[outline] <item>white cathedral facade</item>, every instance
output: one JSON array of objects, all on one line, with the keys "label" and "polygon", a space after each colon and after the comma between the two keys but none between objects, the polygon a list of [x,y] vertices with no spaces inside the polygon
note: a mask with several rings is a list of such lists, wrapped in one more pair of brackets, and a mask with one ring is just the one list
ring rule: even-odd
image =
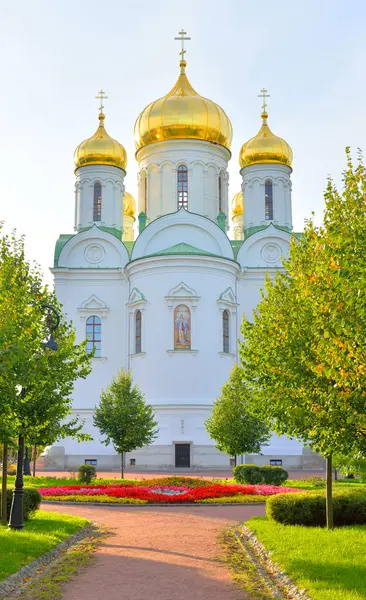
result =
[{"label": "white cathedral facade", "polygon": [[[74,234],[60,235],[56,245],[53,271],[57,296],[75,325],[79,341],[87,338],[89,347],[95,347],[92,372],[87,379],[76,382],[73,398],[73,412],[85,420],[85,430],[93,436],[93,441],[81,443],[68,439],[60,441],[48,449],[44,464],[51,468],[75,469],[83,463],[96,464],[100,470],[118,468],[121,460],[112,447],[103,446],[99,431],[93,427],[93,412],[102,391],[122,367],[131,371],[134,379],[155,411],[160,431],[154,443],[126,455],[126,467],[134,470],[229,469],[230,457],[216,449],[204,426],[214,402],[238,357],[238,341],[243,312],[250,317],[259,300],[266,273],[275,274],[288,250],[292,233],[291,194],[292,151],[286,141],[274,135],[268,127],[265,102],[259,133],[242,146],[239,159],[243,186],[229,204],[228,183],[228,163],[231,157],[232,125],[224,110],[212,101],[201,96],[193,89],[186,75],[186,63],[182,56],[178,80],[170,92],[144,109],[135,123],[136,158],[138,165],[138,206],[125,188],[127,158],[125,148],[106,133],[102,104],[96,133],[78,146],[75,152],[75,197]],[[318,457],[303,448],[299,442],[274,435],[262,454],[238,459],[263,464],[281,464],[287,468],[317,468]]]}]

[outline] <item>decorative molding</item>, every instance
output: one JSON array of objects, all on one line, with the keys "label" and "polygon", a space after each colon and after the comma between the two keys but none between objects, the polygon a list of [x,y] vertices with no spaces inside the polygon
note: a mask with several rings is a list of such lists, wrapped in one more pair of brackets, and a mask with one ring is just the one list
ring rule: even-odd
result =
[{"label": "decorative molding", "polygon": [[140,357],[144,358],[146,354],[146,352],[138,352],[140,353],[135,353],[129,354],[130,359],[131,358]]},{"label": "decorative molding", "polygon": [[166,350],[167,354],[171,356],[173,355],[186,354],[197,355],[199,351],[198,350],[190,349],[168,349],[170,350]]},{"label": "decorative molding", "polygon": [[269,242],[271,243],[267,243],[262,247],[261,251],[261,255],[264,260],[268,263],[275,263],[279,261],[281,257],[282,251],[279,245],[273,242]]},{"label": "decorative molding", "polygon": [[127,305],[129,308],[133,308],[138,307],[140,308],[145,305],[147,301],[145,296],[144,295],[138,288],[134,287],[131,292],[128,301]]},{"label": "decorative molding", "polygon": [[77,308],[81,318],[85,319],[93,314],[100,316],[102,319],[106,319],[107,316],[110,309],[106,304],[95,295],[94,294],[91,296],[80,305]]},{"label": "decorative molding", "polygon": [[220,294],[217,300],[217,303],[221,309],[222,310],[224,310],[226,306],[227,307],[234,309],[238,305],[236,297],[231,287],[228,287]]},{"label": "decorative molding", "polygon": [[221,358],[228,357],[226,358],[236,359],[237,357],[237,355],[233,353],[229,353],[223,352],[222,351],[217,354],[219,354]]},{"label": "decorative molding", "polygon": [[89,263],[94,264],[100,263],[103,259],[105,254],[105,251],[102,245],[95,243],[91,243],[86,247],[84,251],[84,255],[86,259]]},{"label": "decorative molding", "polygon": [[182,302],[188,303],[190,307],[193,311],[197,306],[197,304],[200,299],[195,290],[182,281],[176,286],[170,290],[165,298],[168,304],[169,310],[172,310],[174,306],[178,303]]}]

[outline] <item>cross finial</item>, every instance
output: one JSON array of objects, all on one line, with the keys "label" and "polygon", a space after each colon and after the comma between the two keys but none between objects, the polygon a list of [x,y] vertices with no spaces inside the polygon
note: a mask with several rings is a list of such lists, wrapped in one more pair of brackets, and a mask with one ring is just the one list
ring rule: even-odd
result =
[{"label": "cross finial", "polygon": [[178,33],[179,37],[178,37],[173,38],[176,40],[180,40],[181,42],[181,49],[180,53],[181,57],[181,61],[184,61],[184,55],[186,52],[186,50],[184,48],[184,42],[185,40],[189,40],[192,38],[188,37],[185,37],[187,32],[186,33],[183,29]]},{"label": "cross finial", "polygon": [[269,95],[271,94],[267,94],[268,90],[264,88],[262,88],[261,93],[257,96],[260,97],[261,97],[263,101],[262,108],[262,112],[265,113],[267,107],[266,98],[271,96]]},{"label": "cross finial", "polygon": [[100,102],[99,113],[102,114],[103,112],[104,105],[103,104],[103,100],[108,98],[105,94],[105,92],[101,89],[98,93],[98,94],[95,98],[100,100]]}]

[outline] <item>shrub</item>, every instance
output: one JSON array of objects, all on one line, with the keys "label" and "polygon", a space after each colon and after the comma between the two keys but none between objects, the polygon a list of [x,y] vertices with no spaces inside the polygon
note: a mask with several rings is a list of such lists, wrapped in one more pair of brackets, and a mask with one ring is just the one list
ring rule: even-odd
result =
[{"label": "shrub", "polygon": [[7,475],[12,476],[16,475],[16,466],[14,465],[9,465],[7,469]]},{"label": "shrub", "polygon": [[92,479],[96,477],[96,470],[95,466],[91,465],[80,465],[78,469],[78,480],[82,483],[89,484],[92,480]]},{"label": "shrub", "polygon": [[326,479],[324,477],[313,475],[315,476],[313,476],[306,480],[307,481],[315,487],[321,488],[325,488],[326,483]]},{"label": "shrub", "polygon": [[[40,494],[37,489],[33,488],[24,488],[24,493],[23,497],[24,503],[24,520],[29,520],[36,510],[38,510],[41,502],[42,498]],[[13,490],[9,489],[7,491],[7,520],[9,519],[10,515],[11,506],[13,497]],[[0,501],[1,499],[1,491],[0,493]]]},{"label": "shrub", "polygon": [[258,484],[263,483],[271,485],[282,485],[288,478],[288,472],[282,468],[268,465],[260,466],[247,464],[249,465],[238,465],[233,470],[234,480],[239,483],[243,483]]},{"label": "shrub", "polygon": [[[266,513],[269,518],[279,523],[293,525],[318,526],[322,527],[326,525],[326,501],[324,493],[314,492],[305,492],[307,493],[286,494],[282,494],[270,497],[267,501],[266,506]],[[341,492],[335,494],[333,500],[334,522],[335,526],[362,524],[366,524],[366,498],[364,494],[351,492],[347,493]]]},{"label": "shrub", "polygon": [[260,467],[260,471],[263,477],[265,483],[271,485],[282,485],[288,478],[288,472],[281,467],[275,466],[263,465],[265,466]]},{"label": "shrub", "polygon": [[261,472],[261,467],[254,465],[244,464],[234,467],[233,472],[234,480],[238,483],[243,483],[258,484],[263,482],[263,476]]}]

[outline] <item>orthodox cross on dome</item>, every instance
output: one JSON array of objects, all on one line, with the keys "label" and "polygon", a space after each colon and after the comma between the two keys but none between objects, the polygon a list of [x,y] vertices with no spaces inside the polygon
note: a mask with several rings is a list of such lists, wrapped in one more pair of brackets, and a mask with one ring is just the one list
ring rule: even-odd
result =
[{"label": "orthodox cross on dome", "polygon": [[267,94],[268,90],[264,88],[262,88],[261,93],[257,96],[262,98],[263,102],[262,108],[262,112],[265,113],[267,107],[266,98],[271,96],[269,95],[271,94]]},{"label": "orthodox cross on dome", "polygon": [[100,100],[100,102],[99,113],[102,114],[103,112],[104,107],[103,102],[104,99],[108,99],[108,98],[105,94],[105,93],[102,89],[98,92],[99,96],[98,94],[95,98]]},{"label": "orthodox cross on dome", "polygon": [[191,38],[189,37],[185,37],[187,33],[183,29],[177,34],[181,37],[177,37],[173,38],[176,40],[180,40],[181,42],[181,49],[180,53],[181,57],[181,61],[184,61],[184,55],[186,52],[186,50],[184,48],[184,41],[187,40],[191,40]]}]

